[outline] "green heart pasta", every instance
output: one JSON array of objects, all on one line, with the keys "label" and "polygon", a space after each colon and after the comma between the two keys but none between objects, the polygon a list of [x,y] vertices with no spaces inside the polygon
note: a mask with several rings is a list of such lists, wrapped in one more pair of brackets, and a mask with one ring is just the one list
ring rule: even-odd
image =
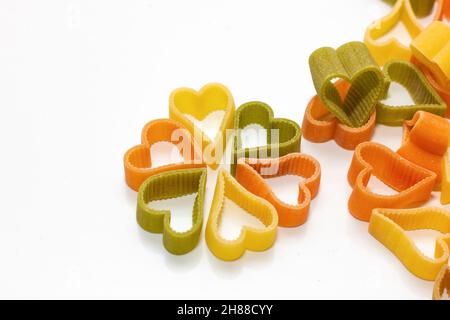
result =
[{"label": "green heart pasta", "polygon": [[[295,122],[288,119],[278,118],[274,118],[274,114],[272,108],[268,105],[262,102],[250,102],[240,106],[236,112],[234,128],[235,132],[232,151],[232,161],[230,171],[233,176],[235,175],[237,160],[241,158],[267,158],[280,157],[291,153],[300,152],[301,140],[301,127]],[[259,125],[267,131],[267,145],[251,148],[243,148],[241,133],[248,125]],[[271,130],[278,130],[278,141],[272,141],[273,138]]]},{"label": "green heart pasta", "polygon": [[[312,77],[317,93],[328,110],[335,115],[337,119],[347,126],[355,128],[363,126],[368,120],[375,110],[376,105],[384,91],[385,83],[385,79],[381,70],[374,60],[367,47],[363,42],[351,42],[341,46],[336,50],[329,47],[324,47],[317,50],[312,53],[309,59],[309,63]],[[334,84],[335,79],[342,79],[350,83],[351,86],[345,98],[342,100]]]},{"label": "green heart pasta", "polygon": [[421,71],[412,64],[405,61],[391,61],[385,65],[383,71],[387,79],[384,97],[387,97],[391,82],[396,82],[403,86],[410,94],[415,104],[411,105],[394,106],[388,105],[380,101],[377,105],[376,109],[377,123],[393,126],[402,126],[405,120],[411,120],[418,111],[424,111],[445,117],[447,106],[436,92],[431,86]]},{"label": "green heart pasta", "polygon": [[[417,17],[422,18],[429,16],[433,11],[433,10],[436,0],[409,0],[410,3],[414,13]],[[392,6],[396,4],[397,0],[382,0]]]},{"label": "green heart pasta", "polygon": [[[181,255],[189,253],[197,246],[201,232],[203,223],[204,202],[207,174],[207,170],[203,168],[201,169],[191,169],[167,171],[149,178],[141,185],[138,196],[137,209],[137,221],[141,228],[148,232],[152,233],[163,234],[163,243],[167,251],[175,255]],[[148,207],[148,203],[152,201],[164,200],[186,196],[194,193],[198,193],[192,211],[192,228],[185,232],[180,233],[172,229],[170,225],[171,215],[169,210],[155,210]]]}]

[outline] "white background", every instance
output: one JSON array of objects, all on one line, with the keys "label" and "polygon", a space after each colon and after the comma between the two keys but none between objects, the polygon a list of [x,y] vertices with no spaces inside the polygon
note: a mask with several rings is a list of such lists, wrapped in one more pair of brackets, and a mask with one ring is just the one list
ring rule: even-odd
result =
[{"label": "white background", "polygon": [[[345,177],[353,153],[341,149],[333,142],[316,145],[303,140],[302,151],[317,158],[322,164],[322,183],[319,196],[313,201],[309,223],[298,229],[280,229],[275,247],[266,253],[248,253],[238,262],[224,263],[212,256],[202,239],[198,248],[187,256],[173,257],[164,250],[160,235],[145,234],[135,223],[136,194],[125,187],[122,158],[128,148],[139,143],[140,130],[147,121],[168,116],[168,96],[178,86],[198,88],[209,82],[222,82],[232,91],[237,105],[253,100],[260,100],[272,105],[276,116],[289,118],[301,123],[307,102],[315,94],[307,61],[310,52],[322,46],[338,46],[348,41],[361,40],[370,22],[387,14],[391,8],[379,0],[264,1],[220,0],[171,1],[141,0],[45,0],[1,0],[0,5],[0,128],[2,155],[0,170],[0,298],[154,298],[283,299],[348,298],[430,299],[433,285],[411,275],[392,254],[367,233],[367,224],[351,218],[346,206],[351,190]],[[378,126],[374,139],[396,149],[401,142],[401,129]],[[272,183],[278,195],[288,201],[295,200],[298,181],[292,178]],[[429,255],[433,255],[436,233],[420,232],[413,235],[420,247]],[[217,173],[209,172],[206,211],[207,216]],[[163,204],[174,208],[174,223],[186,221],[179,204]],[[383,190],[379,183],[372,181],[372,187]],[[431,204],[439,204],[436,194]]]}]

